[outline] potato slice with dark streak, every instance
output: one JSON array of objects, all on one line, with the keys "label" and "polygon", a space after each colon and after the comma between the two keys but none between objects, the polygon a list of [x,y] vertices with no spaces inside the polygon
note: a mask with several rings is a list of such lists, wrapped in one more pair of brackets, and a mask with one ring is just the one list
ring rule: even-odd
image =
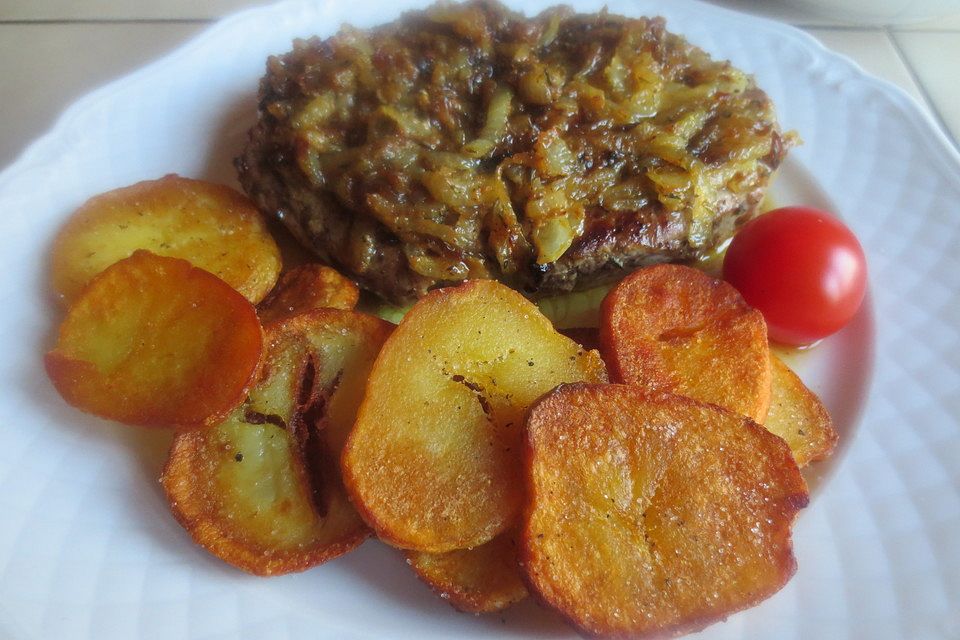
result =
[{"label": "potato slice with dark streak", "polygon": [[181,259],[159,257],[140,250],[97,276],[71,307],[60,328],[57,346],[45,356],[46,370],[55,387],[70,404],[90,413],[134,425],[194,428],[217,422],[239,404],[255,379],[262,348],[262,331],[253,306],[223,281]]},{"label": "potato slice with dark streak", "polygon": [[170,175],[157,180],[145,181],[96,196],[80,207],[60,230],[52,246],[51,282],[54,290],[65,303],[71,303],[93,277],[114,263],[141,249],[160,255],[185,259],[222,279],[252,302],[257,303],[270,291],[277,279],[281,266],[279,250],[256,207],[241,194],[226,186]]},{"label": "potato slice with dark streak", "polygon": [[613,381],[637,385],[651,391],[669,391],[725,407],[762,423],[769,406],[771,377],[766,325],[761,313],[749,307],[732,286],[689,267],[665,264],[638,270],[626,278],[609,293],[602,303],[600,330],[601,350]]},{"label": "potato slice with dark streak", "polygon": [[488,613],[502,610],[526,598],[528,594],[520,575],[517,554],[517,537],[514,531],[501,534],[485,544],[473,549],[463,549],[437,554],[406,550],[407,561],[420,578],[456,609],[470,613]]},{"label": "potato slice with dark streak", "polygon": [[429,293],[410,310],[385,345],[372,372],[358,418],[347,444],[342,462],[345,482],[355,505],[380,538],[398,547],[438,553],[481,545],[514,524],[521,502],[519,447],[526,410],[535,399],[563,381],[606,381],[605,370],[597,352],[586,351],[554,330],[549,320],[520,294],[494,281],[479,280]]},{"label": "potato slice with dark streak", "polygon": [[722,408],[669,394],[652,395],[632,385],[563,385],[530,408],[524,457],[528,499],[521,531],[521,565],[533,593],[588,635],[619,637],[668,637],[700,629],[736,611],[752,606],[779,590],[796,570],[790,537],[794,516],[809,501],[806,486],[786,444],[756,423]]},{"label": "potato slice with dark streak", "polygon": [[262,376],[245,403],[220,424],[206,430],[181,434],[176,438],[161,479],[174,515],[196,542],[221,559],[253,574],[270,575],[299,571],[340,556],[359,545],[368,535],[368,530],[349,502],[340,480],[338,464],[340,450],[357,412],[365,382],[377,353],[392,328],[390,324],[364,314],[335,310],[316,310],[267,326],[267,353]]},{"label": "potato slice with dark streak", "polygon": [[786,441],[800,467],[806,466],[809,462],[824,459],[831,454],[838,440],[838,435],[834,428],[832,419],[819,399],[784,362],[775,356],[771,356],[772,372],[772,397],[769,411],[764,422],[766,428]]},{"label": "potato slice with dark streak", "polygon": [[359,299],[359,289],[354,283],[333,268],[315,263],[298,266],[283,274],[277,285],[267,298],[258,306],[258,314],[264,324],[312,309],[331,308],[350,310],[355,308]]}]

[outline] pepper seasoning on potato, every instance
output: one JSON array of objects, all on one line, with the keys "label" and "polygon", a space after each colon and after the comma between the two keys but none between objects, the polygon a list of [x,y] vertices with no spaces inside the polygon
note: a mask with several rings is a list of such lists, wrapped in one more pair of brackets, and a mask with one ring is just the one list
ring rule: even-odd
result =
[{"label": "pepper seasoning on potato", "polygon": [[606,370],[597,352],[585,350],[558,332],[530,301],[508,287],[491,280],[477,280],[429,293],[410,310],[384,346],[371,373],[365,397],[342,458],[345,483],[359,512],[382,540],[401,548],[436,553],[480,546],[514,525],[523,497],[520,479],[519,451],[526,409],[540,396],[562,382],[606,380]]}]

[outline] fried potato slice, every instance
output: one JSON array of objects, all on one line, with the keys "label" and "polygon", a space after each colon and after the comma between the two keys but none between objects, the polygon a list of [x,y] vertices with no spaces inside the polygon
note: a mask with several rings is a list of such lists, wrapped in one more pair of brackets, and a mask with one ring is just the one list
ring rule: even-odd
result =
[{"label": "fried potato slice", "polygon": [[778,357],[771,355],[772,383],[772,397],[770,407],[764,424],[768,430],[782,438],[787,442],[798,465],[804,468],[809,462],[823,459],[829,456],[835,447],[838,439],[831,417],[817,396],[807,388],[797,375]]},{"label": "fried potato slice", "polygon": [[71,303],[93,277],[112,264],[131,255],[136,249],[146,249],[158,255],[182,258],[222,279],[255,304],[273,288],[281,268],[280,253],[261,216],[253,204],[232,188],[203,181],[189,179],[170,174],[158,180],[145,181],[93,197],[78,209],[58,233],[52,248],[51,280],[53,289],[59,298],[67,304]]},{"label": "fried potato slice", "polygon": [[312,309],[331,308],[350,310],[355,308],[359,299],[359,288],[350,280],[332,268],[321,264],[311,263],[298,266],[282,275],[277,285],[267,298],[260,304],[258,311],[261,321],[265,324]]},{"label": "fried potato slice", "polygon": [[387,323],[361,314],[336,310],[319,310],[302,314],[267,327],[267,353],[262,376],[246,401],[223,422],[209,429],[177,435],[161,479],[174,515],[196,542],[221,559],[252,574],[271,575],[300,571],[337,557],[357,547],[370,533],[347,499],[338,471],[339,454],[362,397],[365,381],[378,351],[392,327]]},{"label": "fried potato slice", "polygon": [[499,535],[489,542],[473,549],[456,550],[438,554],[406,550],[407,561],[420,578],[456,609],[469,613],[488,613],[502,610],[526,598],[528,593],[520,575],[517,554],[517,536],[512,530]]},{"label": "fried potato slice", "polygon": [[650,391],[669,391],[722,406],[762,423],[769,406],[771,377],[766,324],[761,314],[747,305],[738,292],[727,283],[710,277],[695,269],[679,265],[664,264],[638,270],[619,283],[604,300],[601,309],[600,337],[602,354],[610,370],[611,380],[640,386]]},{"label": "fried potato slice", "polygon": [[536,403],[529,413],[524,458],[529,497],[521,529],[521,566],[532,592],[588,635],[622,637],[669,637],[698,629],[757,603],[779,590],[796,570],[789,533],[796,513],[808,503],[807,488],[785,443],[748,419],[716,406],[669,394],[652,395],[633,385],[563,385]]},{"label": "fried potato slice", "polygon": [[254,381],[263,346],[262,329],[253,305],[219,278],[180,259],[156,256],[146,251],[138,251],[96,276],[69,310],[61,326],[56,347],[45,355],[45,366],[51,381],[66,401],[84,411],[132,425],[195,428],[217,422],[241,402]]},{"label": "fried potato slice", "polygon": [[373,369],[356,423],[347,444],[342,461],[345,482],[356,507],[381,539],[397,547],[437,553],[482,545],[514,523],[521,501],[519,446],[526,409],[536,398],[563,381],[606,381],[605,370],[597,352],[586,351],[554,330],[550,322],[522,295],[494,281],[479,280],[429,293],[409,311],[382,350]]}]

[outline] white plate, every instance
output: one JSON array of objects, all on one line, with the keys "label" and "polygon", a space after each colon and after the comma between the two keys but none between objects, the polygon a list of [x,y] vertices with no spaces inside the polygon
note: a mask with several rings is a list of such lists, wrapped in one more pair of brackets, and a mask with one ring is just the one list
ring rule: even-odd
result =
[{"label": "white plate", "polygon": [[[411,576],[396,553],[374,542],[338,561],[305,573],[266,580],[245,576],[195,547],[169,514],[156,481],[170,435],[106,423],[71,410],[53,392],[42,371],[41,354],[49,344],[59,311],[45,298],[45,262],[51,234],[73,209],[94,193],[172,172],[234,183],[231,162],[253,117],[255,91],[267,54],[287,51],[293,36],[328,35],[345,20],[364,27],[391,19],[418,0],[289,3],[247,11],[224,21],[165,58],[80,100],[14,165],[0,175],[1,335],[5,337],[0,404],[6,416],[0,427],[0,638],[318,638],[568,636],[567,628],[529,602],[498,616],[476,618],[455,613]],[[670,26],[712,53],[754,73],[776,102],[785,127],[799,130],[806,143],[792,154],[778,182],[778,201],[829,205],[852,225],[868,253],[877,330],[868,311],[837,337],[795,363],[807,380],[824,397],[842,428],[846,451],[825,468],[836,470],[797,523],[795,541],[800,570],[784,590],[760,606],[710,628],[702,638],[959,638],[960,627],[960,284],[960,157],[910,98],[791,28],[696,2],[607,1],[614,13],[666,15]],[[577,10],[598,10],[602,0],[576,0]],[[530,12],[546,7],[548,0],[521,3]]]}]

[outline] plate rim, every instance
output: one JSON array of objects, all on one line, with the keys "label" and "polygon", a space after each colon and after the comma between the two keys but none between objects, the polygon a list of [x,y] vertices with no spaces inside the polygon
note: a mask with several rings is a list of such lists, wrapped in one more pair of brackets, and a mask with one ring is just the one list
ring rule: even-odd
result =
[{"label": "plate rim", "polygon": [[[211,40],[218,38],[221,32],[229,32],[237,22],[243,22],[259,15],[269,15],[274,12],[293,12],[317,4],[302,0],[285,0],[273,4],[249,8],[232,14],[210,25],[161,57],[80,96],[64,110],[49,129],[26,147],[8,167],[0,172],[0,202],[22,174],[56,159],[50,155],[62,144],[74,121],[130,84],[145,81],[169,65],[174,65]],[[850,58],[832,51],[811,35],[787,24],[694,0],[687,0],[686,4],[738,17],[748,17],[752,24],[762,25],[773,33],[785,35],[816,54],[816,65],[829,67],[832,75],[834,67],[841,76],[838,82],[852,81],[873,89],[895,105],[926,148],[936,153],[936,163],[944,172],[944,176],[960,189],[960,153],[935,119],[921,103],[895,84],[871,75]],[[876,367],[871,367],[865,390],[865,401],[858,420],[863,418],[876,385]],[[875,363],[879,364],[881,348],[877,325],[873,323],[874,336],[872,350]],[[833,478],[842,465],[838,464],[829,475]],[[5,619],[0,618],[0,630],[4,630]],[[853,448],[849,445],[843,456]],[[860,433],[862,425],[854,431]]]}]

